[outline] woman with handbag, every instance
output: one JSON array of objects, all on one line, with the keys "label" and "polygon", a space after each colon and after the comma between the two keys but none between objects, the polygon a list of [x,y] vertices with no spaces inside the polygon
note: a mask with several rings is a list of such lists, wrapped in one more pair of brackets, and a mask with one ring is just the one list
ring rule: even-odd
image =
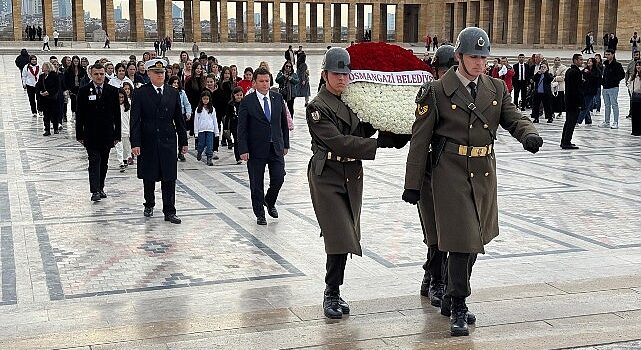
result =
[{"label": "woman with handbag", "polygon": [[43,112],[43,120],[45,132],[42,136],[47,136],[51,135],[50,130],[50,124],[53,122],[54,134],[58,134],[58,115],[60,111],[58,103],[58,95],[60,88],[60,84],[58,76],[53,66],[49,61],[42,64],[42,72],[36,84],[36,90],[38,94],[38,104]]},{"label": "woman with handbag", "polygon": [[630,94],[631,98],[630,105],[630,112],[632,124],[632,130],[631,135],[636,136],[641,136],[641,61],[637,61],[635,65],[634,73],[630,77],[628,81],[628,87]]},{"label": "woman with handbag", "polygon": [[294,115],[294,105],[296,86],[299,82],[298,76],[293,69],[293,65],[290,61],[286,61],[277,76],[276,81],[279,85],[279,92],[283,97],[286,102],[289,111],[292,116]]}]

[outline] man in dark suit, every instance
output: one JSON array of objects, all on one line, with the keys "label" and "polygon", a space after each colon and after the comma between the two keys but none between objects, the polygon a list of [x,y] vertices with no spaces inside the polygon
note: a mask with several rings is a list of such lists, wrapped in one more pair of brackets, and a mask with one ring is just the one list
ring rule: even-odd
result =
[{"label": "man in dark suit", "polygon": [[565,76],[566,88],[565,92],[566,120],[563,129],[560,147],[563,149],[577,149],[580,148],[571,142],[580,111],[583,107],[584,96],[583,87],[583,75],[581,68],[583,65],[583,58],[581,54],[574,54],[572,60],[573,62],[570,68],[566,71]]},{"label": "man in dark suit", "polygon": [[513,101],[516,106],[519,106],[519,94],[521,98],[520,108],[522,112],[525,110],[525,101],[527,94],[527,89],[528,83],[531,78],[532,74],[531,70],[525,60],[524,54],[519,54],[518,59],[518,63],[513,65],[514,73],[513,81],[514,93],[514,97]]},{"label": "man in dark suit", "polygon": [[132,100],[130,136],[132,151],[138,158],[137,177],[143,180],[145,201],[144,206],[144,217],[152,217],[155,204],[155,182],[161,181],[164,220],[178,225],[182,221],[176,216],[175,201],[175,187],[177,176],[177,138],[183,154],[187,152],[187,138],[185,122],[182,116],[181,107],[178,91],[165,84],[165,77],[166,61],[162,59],[152,59],[146,62],[146,68],[149,73],[150,82],[135,90]]},{"label": "man in dark suit", "polygon": [[76,119],[76,139],[84,145],[88,154],[89,164],[88,168],[91,196],[91,201],[99,201],[107,196],[104,191],[104,186],[108,165],[108,160],[111,148],[121,140],[121,117],[118,92],[116,88],[105,83],[105,67],[98,62],[89,69],[93,82],[80,88],[78,92]]},{"label": "man in dark suit", "polygon": [[[265,212],[263,206],[267,207],[268,214],[275,219],[279,216],[275,205],[279,191],[284,181],[285,171],[284,155],[289,151],[289,132],[283,98],[279,93],[269,91],[270,77],[270,72],[263,68],[258,68],[253,74],[253,79],[255,91],[244,98],[241,102],[238,113],[238,146],[241,159],[247,161],[253,210],[259,225],[266,225]],[[269,166],[270,184],[266,196],[264,192],[264,173],[266,164]]]}]

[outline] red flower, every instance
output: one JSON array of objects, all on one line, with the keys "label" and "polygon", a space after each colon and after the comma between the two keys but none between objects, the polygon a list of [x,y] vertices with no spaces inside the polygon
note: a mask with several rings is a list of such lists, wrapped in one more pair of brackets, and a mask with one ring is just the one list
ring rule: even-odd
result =
[{"label": "red flower", "polygon": [[408,50],[396,45],[379,42],[365,42],[350,46],[346,49],[350,54],[351,69],[356,70],[368,70],[390,72],[422,70],[432,72],[431,67],[418,58]]}]

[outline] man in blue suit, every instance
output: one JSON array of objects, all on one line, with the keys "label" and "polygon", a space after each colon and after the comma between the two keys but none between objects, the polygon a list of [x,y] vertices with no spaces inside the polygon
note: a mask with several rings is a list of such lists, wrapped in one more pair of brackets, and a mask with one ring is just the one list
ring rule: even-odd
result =
[{"label": "man in blue suit", "polygon": [[[263,205],[267,207],[268,214],[275,219],[279,216],[275,205],[279,191],[284,181],[285,171],[284,155],[289,151],[289,133],[283,97],[279,94],[269,90],[270,78],[270,72],[263,68],[258,68],[253,74],[253,80],[255,92],[247,95],[241,102],[238,113],[238,146],[241,159],[247,162],[253,211],[257,218],[257,225],[266,225],[265,212]],[[270,183],[266,194],[264,194],[264,173],[266,164],[269,166]]]}]

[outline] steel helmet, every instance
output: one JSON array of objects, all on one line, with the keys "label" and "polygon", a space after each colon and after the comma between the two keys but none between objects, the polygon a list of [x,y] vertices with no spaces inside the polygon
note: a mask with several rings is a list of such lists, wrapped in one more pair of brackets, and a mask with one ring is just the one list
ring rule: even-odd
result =
[{"label": "steel helmet", "polygon": [[476,27],[467,27],[460,32],[457,38],[455,49],[455,53],[460,54],[483,56],[487,57],[490,56],[490,41],[488,35],[483,29]]},{"label": "steel helmet", "polygon": [[350,73],[350,57],[348,52],[346,49],[338,47],[333,47],[328,50],[325,54],[322,64],[321,69],[336,73]]},{"label": "steel helmet", "polygon": [[432,62],[433,68],[439,68],[443,67],[448,69],[456,64],[455,57],[455,48],[449,44],[445,44],[440,46],[437,50],[434,55],[434,59]]}]

